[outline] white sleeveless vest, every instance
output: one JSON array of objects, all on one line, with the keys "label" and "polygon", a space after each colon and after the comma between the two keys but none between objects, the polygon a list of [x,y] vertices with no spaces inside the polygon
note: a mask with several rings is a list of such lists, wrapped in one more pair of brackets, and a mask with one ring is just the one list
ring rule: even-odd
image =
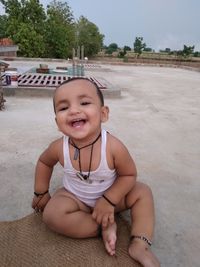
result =
[{"label": "white sleeveless vest", "polygon": [[[76,176],[77,170],[73,168],[72,164],[70,159],[69,152],[68,136],[63,136],[63,143],[64,165],[64,173],[63,182],[64,188],[68,191],[72,193],[81,201],[90,207],[94,207],[97,199],[101,197],[104,193],[113,183],[117,177],[115,169],[111,170],[108,166],[106,156],[106,150],[107,132],[102,128],[101,137],[101,158],[99,166],[96,170],[90,172],[90,176],[89,178],[90,182],[86,181],[82,181],[81,179]],[[83,172],[83,174],[87,174],[87,172]]]}]

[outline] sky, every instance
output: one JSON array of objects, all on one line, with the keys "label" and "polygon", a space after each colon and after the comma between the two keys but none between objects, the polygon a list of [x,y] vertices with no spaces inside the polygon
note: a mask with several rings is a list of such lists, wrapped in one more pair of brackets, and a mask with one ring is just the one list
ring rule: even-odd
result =
[{"label": "sky", "polygon": [[[199,23],[200,0],[125,0],[121,1],[117,0],[66,0],[71,9],[76,20],[82,15],[95,24],[99,28],[100,33],[104,35],[104,44],[107,46],[112,43],[116,43],[120,47],[128,46],[133,48],[133,44],[136,37],[142,37],[147,46],[157,51],[161,49],[169,48],[172,50],[182,50],[184,44],[188,46],[195,45],[195,51],[200,51],[200,21]],[[40,2],[44,7],[52,1],[46,0],[40,0]],[[0,14],[2,14],[3,10],[2,6],[0,6]]]}]

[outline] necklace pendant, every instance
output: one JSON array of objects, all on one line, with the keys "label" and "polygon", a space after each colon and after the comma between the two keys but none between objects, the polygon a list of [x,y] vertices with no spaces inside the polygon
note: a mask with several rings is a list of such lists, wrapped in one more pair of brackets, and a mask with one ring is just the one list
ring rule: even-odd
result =
[{"label": "necklace pendant", "polygon": [[79,172],[77,172],[76,175],[79,179],[83,181],[87,181],[88,180],[88,176],[83,174]]},{"label": "necklace pendant", "polygon": [[76,175],[80,180],[84,181],[84,179],[81,173],[79,172],[77,172]]},{"label": "necklace pendant", "polygon": [[78,159],[79,155],[79,149],[75,148],[74,156],[73,159],[76,160]]}]

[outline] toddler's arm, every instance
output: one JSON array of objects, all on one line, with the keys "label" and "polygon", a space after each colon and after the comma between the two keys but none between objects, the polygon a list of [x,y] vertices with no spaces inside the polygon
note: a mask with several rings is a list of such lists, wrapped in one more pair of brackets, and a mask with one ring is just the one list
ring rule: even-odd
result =
[{"label": "toddler's arm", "polygon": [[[110,163],[109,165],[113,166],[116,170],[117,174],[117,178],[113,184],[104,194],[105,197],[100,198],[96,203],[94,210],[92,215],[95,220],[105,228],[109,223],[114,223],[114,210],[117,205],[127,194],[133,187],[135,185],[137,173],[135,164],[132,158],[127,149],[119,140],[112,136],[108,135],[109,138],[108,149],[110,157]],[[108,158],[108,164],[109,162],[109,156]]]},{"label": "toddler's arm", "polygon": [[54,166],[59,160],[60,139],[56,141],[50,144],[50,145],[40,156],[36,166],[35,175],[34,195],[33,199],[32,204],[33,209],[42,211],[46,205],[50,198],[50,195],[48,191],[49,189],[49,185]]}]

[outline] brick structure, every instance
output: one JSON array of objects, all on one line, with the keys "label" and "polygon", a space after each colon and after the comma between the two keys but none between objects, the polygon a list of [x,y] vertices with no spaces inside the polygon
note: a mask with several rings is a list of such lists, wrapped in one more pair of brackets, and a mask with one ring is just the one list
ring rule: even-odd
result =
[{"label": "brick structure", "polygon": [[15,57],[17,56],[18,46],[14,44],[12,40],[8,38],[3,38],[1,39],[0,40],[0,56]]}]

